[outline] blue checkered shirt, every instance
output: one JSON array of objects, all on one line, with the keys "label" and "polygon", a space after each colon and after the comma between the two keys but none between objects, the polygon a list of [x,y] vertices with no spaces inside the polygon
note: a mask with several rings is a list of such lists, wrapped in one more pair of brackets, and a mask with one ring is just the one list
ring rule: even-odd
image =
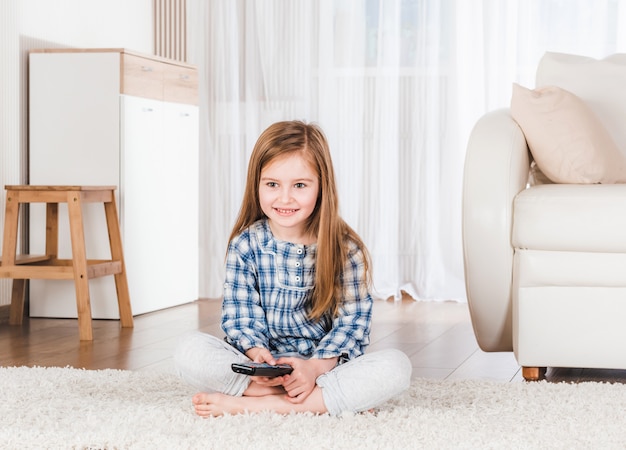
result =
[{"label": "blue checkered shirt", "polygon": [[348,241],[349,248],[348,259],[343,275],[343,293],[337,318],[327,313],[317,322],[307,318],[307,306],[314,283],[317,244],[307,245],[295,244],[274,239],[266,219],[261,219],[233,239],[229,245],[226,261],[226,277],[222,310],[222,327],[229,343],[243,352],[254,347],[268,348],[273,354],[297,353],[305,357],[320,358],[338,357],[343,360],[360,356],[368,345],[373,301],[364,281],[364,255],[354,242]]}]

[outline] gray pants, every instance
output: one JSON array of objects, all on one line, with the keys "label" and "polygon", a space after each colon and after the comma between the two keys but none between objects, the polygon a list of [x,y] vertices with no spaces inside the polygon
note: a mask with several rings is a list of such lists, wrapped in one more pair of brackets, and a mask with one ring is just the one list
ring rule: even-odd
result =
[{"label": "gray pants", "polygon": [[[327,409],[331,415],[339,415],[344,412],[358,412],[371,409],[400,394],[410,386],[412,368],[410,360],[403,352],[395,349],[387,349],[366,354],[340,365],[317,378],[316,383],[322,390],[323,398]],[[249,361],[249,358],[222,340],[208,334],[198,332],[187,335],[181,341],[175,353],[174,358],[177,373],[185,381],[202,392],[218,392],[234,396],[242,396],[250,382],[250,377],[232,372],[231,363]]]}]

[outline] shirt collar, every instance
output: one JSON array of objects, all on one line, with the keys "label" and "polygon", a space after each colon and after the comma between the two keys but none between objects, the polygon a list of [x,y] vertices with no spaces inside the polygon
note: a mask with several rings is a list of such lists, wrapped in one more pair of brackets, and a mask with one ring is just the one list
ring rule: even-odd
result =
[{"label": "shirt collar", "polygon": [[260,219],[251,226],[252,233],[256,238],[261,248],[267,251],[272,251],[276,252],[278,248],[293,247],[298,247],[303,248],[306,252],[317,248],[317,243],[309,245],[296,244],[289,242],[280,240],[275,238],[272,232],[267,218]]}]

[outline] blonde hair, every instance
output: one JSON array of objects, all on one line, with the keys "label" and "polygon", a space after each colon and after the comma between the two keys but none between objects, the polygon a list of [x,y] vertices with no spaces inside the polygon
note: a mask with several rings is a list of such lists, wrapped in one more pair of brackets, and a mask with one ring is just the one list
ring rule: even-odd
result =
[{"label": "blonde hair", "polygon": [[308,161],[319,177],[319,189],[317,203],[307,222],[305,232],[310,235],[317,236],[317,259],[314,285],[309,313],[310,318],[317,320],[330,311],[334,317],[337,314],[342,296],[342,274],[348,258],[346,243],[346,239],[352,240],[364,253],[365,275],[363,283],[370,284],[369,255],[365,246],[358,234],[340,217],[334,171],[327,139],[319,126],[298,121],[286,121],[275,123],[266,129],[257,140],[249,161],[246,184],[242,205],[230,236],[229,241],[242,232],[252,224],[265,216],[260,206],[259,193],[260,178],[262,169],[277,157],[292,153],[299,153]]}]

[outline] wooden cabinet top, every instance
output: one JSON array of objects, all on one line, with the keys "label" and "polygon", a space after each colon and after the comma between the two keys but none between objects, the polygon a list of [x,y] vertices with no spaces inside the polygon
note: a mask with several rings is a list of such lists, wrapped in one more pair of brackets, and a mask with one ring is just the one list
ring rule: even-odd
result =
[{"label": "wooden cabinet top", "polygon": [[124,94],[153,99],[198,105],[198,76],[196,67],[192,65],[178,61],[153,55],[149,55],[121,48],[92,48],[84,49],[62,48],[31,49],[30,54],[45,54],[118,53],[120,57],[120,93]]},{"label": "wooden cabinet top", "polygon": [[122,53],[161,62],[166,64],[170,64],[195,69],[195,66],[187,63],[158,56],[138,52],[123,48],[40,48],[38,49],[31,49],[29,53]]}]

